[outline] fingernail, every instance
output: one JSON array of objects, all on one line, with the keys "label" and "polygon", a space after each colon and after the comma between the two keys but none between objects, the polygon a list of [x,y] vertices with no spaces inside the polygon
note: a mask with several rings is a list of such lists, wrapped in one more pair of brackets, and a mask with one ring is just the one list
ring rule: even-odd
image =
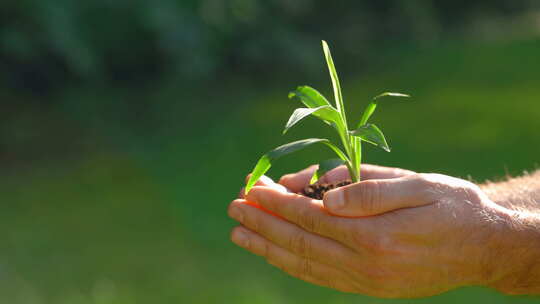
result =
[{"label": "fingernail", "polygon": [[239,207],[231,207],[231,208],[229,212],[229,216],[234,219],[238,221],[239,222],[243,222],[243,217],[244,219],[243,213],[240,209]]},{"label": "fingernail", "polygon": [[331,191],[326,193],[324,199],[324,203],[327,208],[331,210],[337,210],[342,209],[345,205],[345,203],[343,191],[335,190],[336,191]]},{"label": "fingernail", "polygon": [[245,248],[249,246],[249,239],[245,232],[244,232],[240,229],[236,229],[233,234],[232,237],[232,241],[239,246],[243,247]]}]

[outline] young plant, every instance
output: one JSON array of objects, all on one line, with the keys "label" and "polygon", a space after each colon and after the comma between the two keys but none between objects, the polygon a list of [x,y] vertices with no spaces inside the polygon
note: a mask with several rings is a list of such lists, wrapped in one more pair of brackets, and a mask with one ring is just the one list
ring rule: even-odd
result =
[{"label": "young plant", "polygon": [[314,183],[327,172],[343,164],[347,167],[353,183],[360,181],[361,151],[361,142],[364,141],[377,146],[389,152],[390,148],[381,130],[375,125],[368,122],[375,110],[379,99],[389,96],[394,97],[410,97],[406,94],[386,92],[373,98],[364,111],[358,123],[354,129],[350,130],[348,124],[339,80],[328,45],[325,41],[321,42],[332,82],[335,100],[335,107],[319,92],[308,86],[301,86],[289,93],[288,97],[302,102],[306,107],[296,109],[287,122],[283,133],[285,134],[290,128],[309,115],[315,116],[335,129],[339,136],[343,150],[327,139],[313,138],[296,141],[278,147],[262,156],[257,163],[245,188],[245,193],[249,192],[261,176],[269,170],[273,162],[284,155],[300,150],[317,143],[325,145],[337,154],[337,159],[326,160],[320,163],[312,178],[310,184]]}]

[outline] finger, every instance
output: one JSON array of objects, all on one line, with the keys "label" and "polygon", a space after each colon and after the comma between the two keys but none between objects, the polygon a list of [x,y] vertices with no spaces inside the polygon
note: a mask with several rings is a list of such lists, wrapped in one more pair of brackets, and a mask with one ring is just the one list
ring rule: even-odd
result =
[{"label": "finger", "polygon": [[271,215],[259,209],[255,208],[244,200],[236,200],[231,203],[229,207],[229,216],[238,221],[246,227],[262,236],[273,243],[297,255],[324,263],[331,261],[335,266],[345,270],[351,267],[351,261],[361,258],[356,253],[349,248],[335,241],[304,230],[298,226],[284,220]]},{"label": "finger", "polygon": [[402,208],[419,206],[432,203],[435,199],[432,185],[418,174],[391,179],[382,179],[368,180],[331,190],[325,194],[323,199],[324,207],[328,209],[332,214],[343,216],[368,216],[375,215]]},{"label": "finger", "polygon": [[[287,189],[282,185],[274,182],[270,177],[264,175],[256,182],[255,186],[265,186],[274,188],[280,191],[288,192],[287,191]],[[238,195],[238,198],[244,198],[245,196],[245,187],[242,187]],[[245,180],[247,184],[247,182],[251,176],[251,174],[248,174]]]},{"label": "finger", "polygon": [[[361,180],[380,179],[384,179],[395,178],[413,174],[416,172],[399,168],[387,167],[380,166],[376,165],[366,164],[361,164]],[[340,182],[346,180],[350,180],[350,175],[348,170],[346,166],[340,166],[328,172],[320,178],[320,183],[333,183]]]},{"label": "finger", "polygon": [[282,185],[291,191],[297,193],[302,191],[309,183],[315,171],[319,167],[316,165],[312,165],[307,168],[300,171],[296,173],[288,174],[281,177],[278,183]]},{"label": "finger", "polygon": [[361,174],[362,180],[379,179],[385,179],[396,178],[411,175],[416,172],[408,170],[399,168],[389,167],[367,164],[361,164]]},{"label": "finger", "polygon": [[350,280],[346,273],[342,271],[322,263],[303,257],[299,256],[276,245],[250,230],[240,226],[233,229],[231,236],[231,240],[239,246],[257,255],[265,257],[268,263],[299,279],[318,285],[332,288],[344,291],[352,292],[353,288],[348,283]]},{"label": "finger", "polygon": [[[313,165],[299,172],[282,176],[278,183],[281,184],[292,191],[298,193],[304,190],[304,189],[310,182],[315,171],[318,167],[318,165]],[[317,183],[319,184],[324,183],[331,183],[338,182],[350,179],[350,175],[346,166],[341,166],[329,171],[322,176]]]},{"label": "finger", "polygon": [[[361,176],[362,180],[377,179],[384,179],[400,177],[414,174],[415,172],[409,170],[398,168],[388,167],[366,164],[362,164],[361,169]],[[282,176],[279,182],[281,184],[293,192],[300,192],[309,184],[314,172],[317,168],[317,165],[313,165],[299,172]],[[343,165],[336,168],[326,173],[319,179],[318,183],[333,183],[350,180],[350,175],[347,167]]]},{"label": "finger", "polygon": [[[262,187],[258,186],[253,188],[246,197],[247,201],[255,202],[270,211],[281,216],[291,223],[295,224],[308,231],[337,241],[343,244],[347,244],[351,240],[350,236],[357,222],[356,220],[333,216],[326,212],[320,200],[316,200],[300,195],[292,193],[284,193],[268,187]],[[361,225],[365,225],[367,230],[371,230],[367,220]]]}]

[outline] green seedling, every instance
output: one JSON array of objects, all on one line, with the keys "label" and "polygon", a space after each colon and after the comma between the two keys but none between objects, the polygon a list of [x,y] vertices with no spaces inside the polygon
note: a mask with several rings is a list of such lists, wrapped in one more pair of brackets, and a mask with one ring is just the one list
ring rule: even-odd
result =
[{"label": "green seedling", "polygon": [[375,145],[389,152],[390,148],[381,130],[375,125],[368,122],[375,110],[380,99],[384,97],[409,97],[409,95],[389,92],[383,93],[373,98],[364,111],[359,122],[353,130],[349,129],[339,80],[328,45],[325,41],[321,42],[332,82],[335,101],[335,107],[321,94],[316,90],[308,86],[301,86],[289,93],[288,97],[303,103],[307,107],[296,109],[287,122],[283,132],[286,133],[290,128],[309,115],[316,117],[335,129],[339,136],[343,150],[327,139],[313,138],[296,141],[278,147],[262,156],[257,163],[245,188],[245,193],[249,192],[261,176],[269,170],[273,162],[283,156],[317,143],[325,145],[337,154],[338,158],[324,161],[320,163],[311,180],[313,184],[327,172],[343,164],[347,167],[353,183],[360,181],[360,174],[362,141]]}]

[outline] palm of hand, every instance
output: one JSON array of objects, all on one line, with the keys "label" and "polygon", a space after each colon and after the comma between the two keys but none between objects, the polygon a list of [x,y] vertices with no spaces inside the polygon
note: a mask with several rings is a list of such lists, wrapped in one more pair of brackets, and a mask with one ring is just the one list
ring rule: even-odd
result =
[{"label": "palm of hand", "polygon": [[[269,263],[278,267],[290,274],[306,281],[344,291],[383,297],[417,297],[433,295],[464,285],[480,284],[490,279],[490,267],[485,248],[481,250],[479,245],[486,246],[485,241],[491,238],[490,231],[504,220],[497,217],[497,207],[473,184],[462,180],[435,174],[415,174],[409,171],[400,173],[386,171],[371,175],[375,179],[344,188],[347,204],[338,210],[331,210],[332,202],[325,197],[325,203],[287,192],[287,188],[296,191],[299,186],[305,185],[305,177],[309,175],[304,172],[282,178],[281,185],[275,184],[268,179],[264,180],[244,199],[234,201],[229,209],[230,215],[244,225],[233,230],[232,238],[234,242],[256,254],[266,257]],[[251,208],[246,201],[254,202],[265,209]],[[343,173],[337,170],[333,178],[342,178]],[[280,217],[269,215],[265,210],[272,212]],[[364,217],[357,218],[344,216],[359,215]]]}]

